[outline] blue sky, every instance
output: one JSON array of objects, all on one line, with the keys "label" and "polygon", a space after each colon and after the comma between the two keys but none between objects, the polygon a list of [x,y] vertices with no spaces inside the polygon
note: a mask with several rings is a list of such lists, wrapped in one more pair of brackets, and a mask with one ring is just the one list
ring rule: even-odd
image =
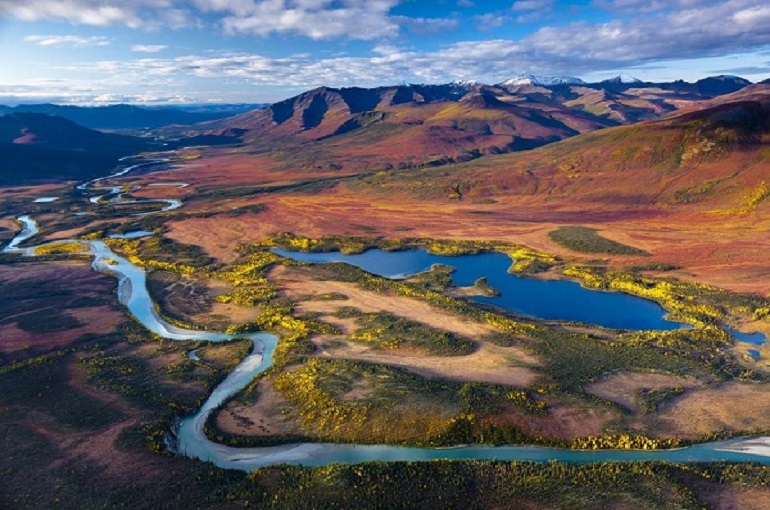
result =
[{"label": "blue sky", "polygon": [[371,86],[401,83],[439,83],[465,79],[494,84],[523,72],[545,75],[568,74],[593,82],[622,73],[650,81],[695,80],[714,74],[737,74],[756,82],[770,77],[770,3],[754,0],[517,0],[0,0],[0,103],[37,102],[81,103],[272,102],[317,86]]}]

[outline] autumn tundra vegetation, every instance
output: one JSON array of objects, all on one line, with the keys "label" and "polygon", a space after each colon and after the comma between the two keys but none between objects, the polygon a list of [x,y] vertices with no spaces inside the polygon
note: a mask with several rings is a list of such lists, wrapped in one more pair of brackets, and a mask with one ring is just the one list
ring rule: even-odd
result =
[{"label": "autumn tundra vegetation", "polygon": [[[493,508],[519,503],[526,508],[698,508],[767,507],[770,469],[755,463],[594,462],[585,464],[487,461],[377,462],[311,467],[277,465],[244,472],[220,468],[176,453],[173,432],[252,351],[245,334],[266,331],[279,337],[270,366],[208,415],[203,431],[211,441],[240,448],[306,443],[377,444],[432,448],[466,445],[530,445],[586,450],[662,450],[770,431],[768,345],[736,341],[735,331],[770,334],[767,271],[768,86],[761,85],[704,103],[678,103],[640,97],[610,106],[583,91],[552,90],[551,100],[533,99],[520,112],[507,92],[483,89],[462,101],[430,88],[360,93],[376,111],[351,111],[354,91],[319,90],[288,104],[185,130],[232,138],[232,145],[182,149],[137,171],[80,189],[61,178],[0,188],[0,236],[7,241],[19,232],[18,216],[34,216],[41,232],[21,246],[35,246],[32,258],[8,251],[0,259],[0,376],[4,458],[0,459],[0,507],[113,508],[201,507],[316,508],[366,507]],[[499,291],[482,278],[466,288],[454,284],[451,256],[497,253],[509,257],[511,278],[573,281],[594,292],[617,292],[656,303],[681,329],[636,331],[528,316],[493,305]],[[90,270],[87,243],[104,242],[116,255],[145,271],[154,310],[167,323],[194,331],[221,331],[235,336],[231,342],[171,341],[144,329],[117,300],[118,281]],[[276,254],[274,248],[313,253],[423,250],[451,261],[402,278],[386,278],[345,263],[307,264]],[[142,201],[168,197],[183,201],[181,209],[162,211],[163,204]],[[118,186],[119,196],[102,195],[101,186]],[[56,194],[57,201],[36,204],[32,198]],[[383,103],[390,91],[411,99]],[[174,137],[180,128],[169,127],[156,134]],[[272,117],[281,110],[292,114],[280,123]],[[653,105],[672,113],[661,120]]]}]

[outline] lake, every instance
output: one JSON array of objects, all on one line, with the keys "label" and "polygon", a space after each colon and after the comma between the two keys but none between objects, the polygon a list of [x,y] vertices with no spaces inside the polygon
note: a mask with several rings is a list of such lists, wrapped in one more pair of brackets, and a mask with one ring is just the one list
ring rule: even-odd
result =
[{"label": "lake", "polygon": [[547,320],[573,321],[603,326],[608,328],[632,330],[671,330],[683,328],[682,324],[664,319],[666,312],[659,304],[645,299],[617,292],[608,292],[586,289],[576,282],[565,280],[544,280],[519,276],[508,272],[513,261],[506,254],[494,252],[452,257],[429,254],[425,249],[387,251],[372,249],[360,254],[346,255],[339,252],[307,253],[273,249],[273,252],[296,261],[311,263],[342,262],[351,264],[373,274],[394,279],[404,278],[428,270],[436,263],[455,267],[452,279],[456,286],[470,286],[479,278],[483,277],[502,294],[496,297],[472,296],[470,300],[495,306],[514,313]]}]

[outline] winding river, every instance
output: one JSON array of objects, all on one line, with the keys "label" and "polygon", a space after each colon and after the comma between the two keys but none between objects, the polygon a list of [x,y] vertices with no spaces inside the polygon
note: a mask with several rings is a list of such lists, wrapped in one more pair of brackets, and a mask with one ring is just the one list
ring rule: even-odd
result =
[{"label": "winding river", "polygon": [[[76,186],[76,189],[83,191],[99,191],[102,193],[90,197],[89,202],[93,204],[107,203],[121,205],[125,204],[152,203],[164,203],[168,204],[158,212],[167,212],[181,207],[182,203],[179,199],[145,199],[125,200],[122,196],[122,192],[123,186],[118,185],[114,186],[98,187],[94,185],[101,181],[123,176],[137,169],[171,161],[167,158],[162,159],[144,160],[126,167],[108,176],[96,178]],[[185,187],[186,183],[169,183],[180,187]],[[137,213],[133,216],[140,216],[153,213]],[[129,161],[134,158],[122,158],[123,161]]]},{"label": "winding river", "polygon": [[[416,448],[382,445],[367,445],[316,443],[304,443],[255,448],[236,448],[214,443],[205,436],[204,425],[209,414],[228,399],[249,384],[256,375],[272,366],[272,355],[278,340],[273,334],[232,335],[216,332],[189,330],[171,325],[158,316],[147,289],[145,272],[111,250],[103,241],[73,241],[88,245],[93,258],[92,267],[96,271],[112,274],[119,278],[118,295],[120,301],[145,328],[169,340],[200,340],[224,342],[239,338],[249,338],[253,344],[252,352],[214,390],[199,410],[181,419],[169,440],[170,449],[179,454],[211,462],[223,468],[245,470],[281,463],[315,466],[333,463],[354,463],[368,461],[424,461],[438,459],[485,459],[578,462],[662,460],[681,463],[721,461],[770,463],[770,437],[745,438],[728,441],[712,442],[675,450],[647,451],[614,450],[586,451],[528,446],[460,446],[452,448]],[[2,252],[33,256],[35,248],[20,248],[19,245],[37,234],[37,224],[28,216],[21,216],[22,230]]]}]

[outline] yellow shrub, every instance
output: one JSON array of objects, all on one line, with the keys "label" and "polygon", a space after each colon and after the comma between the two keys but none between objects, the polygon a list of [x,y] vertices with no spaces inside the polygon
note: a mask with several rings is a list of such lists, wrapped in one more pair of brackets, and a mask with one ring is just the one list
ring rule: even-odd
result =
[{"label": "yellow shrub", "polygon": [[34,253],[37,255],[47,255],[70,254],[76,254],[87,253],[89,250],[88,246],[82,243],[72,242],[56,242],[49,244],[39,246],[34,249]]}]

